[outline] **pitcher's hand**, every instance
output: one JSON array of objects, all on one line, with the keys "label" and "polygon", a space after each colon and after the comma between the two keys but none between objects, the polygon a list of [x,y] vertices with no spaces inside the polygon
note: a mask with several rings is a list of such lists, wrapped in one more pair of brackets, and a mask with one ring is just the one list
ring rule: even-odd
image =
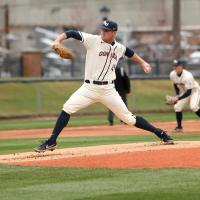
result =
[{"label": "pitcher's hand", "polygon": [[151,72],[151,67],[149,63],[145,62],[143,64],[142,62],[142,67],[144,72],[148,74],[149,73]]}]

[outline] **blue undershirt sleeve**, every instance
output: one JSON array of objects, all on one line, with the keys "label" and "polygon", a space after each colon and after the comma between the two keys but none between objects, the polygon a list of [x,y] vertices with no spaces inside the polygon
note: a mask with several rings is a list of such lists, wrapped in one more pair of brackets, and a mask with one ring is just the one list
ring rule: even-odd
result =
[{"label": "blue undershirt sleeve", "polygon": [[176,84],[174,84],[174,88],[177,96],[178,94],[179,96],[180,91]]},{"label": "blue undershirt sleeve", "polygon": [[180,96],[178,100],[184,99],[185,98],[191,95],[192,89],[188,89],[181,97]]},{"label": "blue undershirt sleeve", "polygon": [[65,33],[68,39],[69,38],[74,38],[74,39],[82,41],[82,37],[80,33],[78,31],[72,30],[68,30],[70,31],[65,31]]},{"label": "blue undershirt sleeve", "polygon": [[126,56],[129,58],[130,58],[134,55],[134,51],[131,49],[127,47],[126,46],[125,55]]}]

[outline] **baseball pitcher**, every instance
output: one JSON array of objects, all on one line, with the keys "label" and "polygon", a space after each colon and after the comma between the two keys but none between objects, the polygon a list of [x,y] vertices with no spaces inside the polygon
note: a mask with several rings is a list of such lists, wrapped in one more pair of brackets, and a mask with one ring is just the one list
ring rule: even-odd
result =
[{"label": "baseball pitcher", "polygon": [[116,77],[115,73],[115,69],[120,58],[125,56],[140,64],[145,73],[150,73],[151,69],[150,65],[146,62],[131,49],[126,47],[115,40],[118,27],[117,23],[107,20],[102,23],[100,27],[100,35],[95,35],[73,30],[67,31],[59,35],[54,42],[53,48],[63,57],[63,49],[60,49],[62,41],[71,38],[78,40],[83,44],[87,51],[85,65],[85,79],[83,85],[64,103],[63,108],[58,118],[52,133],[48,139],[34,149],[37,152],[44,152],[47,150],[54,150],[57,145],[56,140],[63,128],[67,125],[71,115],[75,113],[81,109],[97,102],[104,104],[109,109],[125,123],[151,132],[161,139],[164,144],[173,144],[173,139],[164,131],[155,127],[148,122],[141,116],[136,116],[129,111],[113,85]]}]

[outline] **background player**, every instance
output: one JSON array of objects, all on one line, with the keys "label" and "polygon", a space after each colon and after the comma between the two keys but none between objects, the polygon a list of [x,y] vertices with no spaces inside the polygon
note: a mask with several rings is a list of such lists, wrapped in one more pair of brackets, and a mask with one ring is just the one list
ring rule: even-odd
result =
[{"label": "background player", "polygon": [[174,68],[174,69],[170,74],[170,78],[173,83],[177,97],[176,95],[176,99],[177,98],[175,103],[174,108],[176,115],[177,127],[175,127],[174,131],[176,132],[180,132],[183,130],[182,121],[182,112],[184,107],[188,102],[192,112],[195,112],[200,118],[199,100],[200,102],[200,88],[198,83],[190,72],[184,69],[183,69],[185,62],[181,60],[174,60],[173,64]]},{"label": "background player", "polygon": [[71,30],[61,34],[55,40],[54,44],[60,43],[64,40],[71,38],[81,41],[87,50],[85,66],[85,79],[84,83],[65,103],[51,135],[50,138],[34,149],[37,152],[43,152],[47,150],[54,150],[56,146],[56,141],[58,136],[62,130],[68,123],[71,114],[94,103],[99,102],[103,104],[118,116],[124,123],[152,132],[164,142],[164,144],[173,144],[173,139],[162,130],[153,126],[140,116],[135,116],[129,111],[114,87],[115,73],[115,69],[119,59],[125,55],[134,61],[140,64],[145,73],[149,73],[151,69],[150,65],[146,62],[132,50],[119,43],[115,40],[118,27],[116,22],[106,20],[100,27],[101,31],[101,35],[95,35]]},{"label": "background player", "polygon": [[[119,94],[126,106],[127,106],[127,94],[131,93],[130,92],[130,80],[125,70],[122,66],[122,60],[120,60],[115,70],[116,78],[114,81],[115,88],[116,90]],[[110,109],[108,112],[108,117],[109,125],[111,125],[111,127],[114,123],[114,114]]]}]

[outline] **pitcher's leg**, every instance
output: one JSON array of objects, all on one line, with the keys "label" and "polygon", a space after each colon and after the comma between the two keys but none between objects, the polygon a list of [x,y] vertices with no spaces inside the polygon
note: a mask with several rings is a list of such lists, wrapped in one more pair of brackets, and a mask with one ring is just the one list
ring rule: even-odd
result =
[{"label": "pitcher's leg", "polygon": [[128,107],[127,102],[127,95],[124,93],[119,93],[119,94],[121,97],[126,106]]},{"label": "pitcher's leg", "polygon": [[74,93],[64,105],[62,110],[58,118],[54,128],[50,137],[44,142],[40,145],[34,149],[37,152],[43,152],[47,150],[54,150],[56,147],[56,141],[59,135],[63,129],[68,123],[70,118],[70,115],[78,111],[79,110],[88,106],[95,102],[95,101],[87,96],[87,92],[89,91],[83,87],[82,87]]},{"label": "pitcher's leg", "polygon": [[[127,96],[125,92],[118,92],[126,106],[127,107],[128,107],[127,102]],[[121,119],[120,121],[125,124]]]},{"label": "pitcher's leg", "polygon": [[78,111],[79,110],[84,108],[94,103],[95,101],[88,96],[87,95],[87,89],[83,88],[81,88],[81,89],[74,93],[67,101],[63,106],[63,109],[58,119],[54,129],[51,137],[49,138],[54,141],[55,141],[62,130],[67,124],[70,118],[70,115]]},{"label": "pitcher's leg", "polygon": [[108,108],[120,119],[127,124],[132,125],[136,124],[135,123],[135,118],[133,114],[128,110],[125,104],[120,96],[117,91],[114,90],[110,95],[106,95],[101,98],[100,102],[106,106]]},{"label": "pitcher's leg", "polygon": [[153,133],[158,137],[164,141],[165,143],[172,144],[173,142],[172,138],[166,134],[167,133],[160,129],[155,127],[143,118],[143,117],[134,115],[129,111],[128,110],[125,104],[122,99],[117,92],[113,91],[110,93],[112,94],[102,97],[101,102],[111,110],[122,120],[127,124],[137,126],[135,127],[140,128],[149,131]]},{"label": "pitcher's leg", "polygon": [[163,130],[154,126],[151,124],[146,120],[142,117],[140,116],[136,116],[136,122],[135,126],[138,128],[139,128],[149,131],[153,133],[158,137],[165,143],[163,144],[174,144],[172,137],[170,136]]},{"label": "pitcher's leg", "polygon": [[52,134],[49,139],[50,142],[55,143],[57,139],[57,138],[63,129],[68,123],[70,118],[70,115],[64,111],[62,110],[57,120],[53,130],[52,133]]}]

